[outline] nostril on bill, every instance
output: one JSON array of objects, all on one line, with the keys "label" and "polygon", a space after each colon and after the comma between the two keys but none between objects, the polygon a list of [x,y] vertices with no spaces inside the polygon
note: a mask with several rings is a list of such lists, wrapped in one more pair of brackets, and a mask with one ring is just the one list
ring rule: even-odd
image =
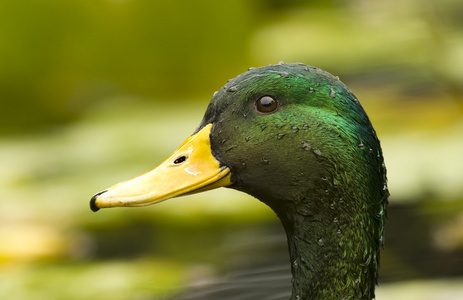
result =
[{"label": "nostril on bill", "polygon": [[187,157],[185,156],[181,156],[179,157],[172,163],[176,164],[180,164],[184,162],[185,160],[186,162]]}]

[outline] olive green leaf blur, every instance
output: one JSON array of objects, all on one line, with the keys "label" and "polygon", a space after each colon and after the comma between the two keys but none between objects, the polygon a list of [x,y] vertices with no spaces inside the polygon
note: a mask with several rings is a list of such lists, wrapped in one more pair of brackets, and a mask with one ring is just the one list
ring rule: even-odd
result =
[{"label": "olive green leaf blur", "polygon": [[463,2],[458,0],[338,0],[334,1],[272,0],[175,1],[144,0],[1,0],[0,8],[0,299],[7,299],[165,299],[175,299],[198,289],[207,289],[227,282],[227,276],[239,272],[261,274],[254,270],[282,264],[282,292],[290,292],[291,286],[286,240],[280,221],[268,207],[248,195],[225,188],[175,199],[151,207],[109,209],[93,214],[88,205],[91,196],[102,189],[150,170],[167,158],[199,125],[212,95],[232,78],[252,67],[299,62],[318,67],[338,76],[352,90],[364,107],[380,138],[386,165],[391,195],[385,233],[385,248],[382,252],[377,299],[463,299],[463,56]]}]

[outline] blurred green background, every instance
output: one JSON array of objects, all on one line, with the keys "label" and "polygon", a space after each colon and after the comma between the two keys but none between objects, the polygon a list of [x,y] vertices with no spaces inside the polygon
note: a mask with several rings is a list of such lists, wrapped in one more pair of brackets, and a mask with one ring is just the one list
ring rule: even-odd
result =
[{"label": "blurred green background", "polygon": [[463,292],[463,2],[458,0],[334,0],[330,1],[276,0],[171,1],[137,0],[1,0],[0,8],[0,299],[155,299],[180,293],[188,286],[200,286],[235,269],[266,265],[277,257],[286,264],[285,237],[278,221],[271,211],[257,200],[238,192],[224,189],[172,200],[149,208],[104,210],[94,215],[88,207],[90,197],[100,190],[153,168],[172,152],[196,128],[214,91],[247,68],[283,62],[300,62],[319,67],[339,76],[355,93],[369,114],[383,145],[391,191],[389,221],[386,231],[386,248],[383,254],[378,299],[462,299]]}]

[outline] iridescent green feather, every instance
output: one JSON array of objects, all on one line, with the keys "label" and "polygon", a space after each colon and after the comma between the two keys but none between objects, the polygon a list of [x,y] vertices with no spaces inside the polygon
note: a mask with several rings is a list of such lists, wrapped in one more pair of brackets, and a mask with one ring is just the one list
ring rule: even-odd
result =
[{"label": "iridescent green feather", "polygon": [[[386,171],[379,141],[368,117],[357,99],[339,79],[322,70],[301,64],[283,64],[249,70],[228,82],[213,98],[198,130],[212,122],[211,142],[213,154],[221,163],[231,169],[234,183],[231,187],[251,194],[271,207],[281,219],[287,233],[293,274],[293,299],[374,299],[374,287],[377,280],[381,245],[382,246],[388,194]],[[265,95],[273,96],[281,104],[275,113],[259,114],[255,108],[256,100]]]}]

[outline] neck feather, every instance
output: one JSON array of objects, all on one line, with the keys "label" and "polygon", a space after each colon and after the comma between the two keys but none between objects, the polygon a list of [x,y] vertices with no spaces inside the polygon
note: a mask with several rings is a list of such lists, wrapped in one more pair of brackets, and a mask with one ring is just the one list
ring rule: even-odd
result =
[{"label": "neck feather", "polygon": [[[357,204],[356,199],[338,198],[341,203],[325,199],[316,200],[312,199],[304,199],[300,203],[288,204],[288,201],[278,201],[278,203],[285,203],[284,208],[279,205],[271,205],[283,224],[287,235],[293,279],[292,299],[374,299],[374,290],[377,278],[377,273],[379,258],[379,240],[378,231],[369,220],[375,217],[366,208],[358,207],[354,209],[345,208],[344,203]],[[314,207],[318,208],[324,204],[330,208],[324,213],[319,213]],[[353,211],[358,211],[357,216],[349,213]]]}]

